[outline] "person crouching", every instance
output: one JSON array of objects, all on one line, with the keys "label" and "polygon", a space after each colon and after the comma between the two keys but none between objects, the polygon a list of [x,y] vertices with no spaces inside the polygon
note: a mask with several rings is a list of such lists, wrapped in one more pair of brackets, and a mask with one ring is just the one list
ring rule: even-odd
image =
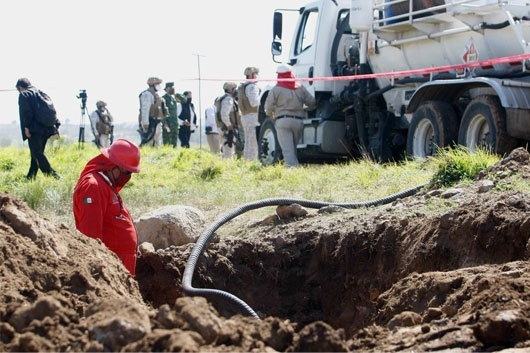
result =
[{"label": "person crouching", "polygon": [[137,246],[137,233],[131,216],[120,196],[119,192],[130,179],[132,173],[139,173],[140,151],[136,145],[125,139],[118,139],[108,148],[104,148],[99,155],[91,159],[85,166],[75,187],[73,195],[73,210],[76,227],[80,232],[91,238],[99,239],[112,251],[118,256],[133,277],[135,273]]}]

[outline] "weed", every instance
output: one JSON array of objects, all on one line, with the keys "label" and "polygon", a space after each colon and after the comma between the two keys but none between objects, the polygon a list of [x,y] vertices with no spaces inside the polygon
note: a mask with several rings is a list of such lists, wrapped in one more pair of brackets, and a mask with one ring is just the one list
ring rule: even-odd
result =
[{"label": "weed", "polygon": [[199,170],[198,175],[201,179],[206,181],[210,181],[214,179],[222,173],[222,167],[218,164],[214,164],[203,167]]},{"label": "weed", "polygon": [[499,160],[499,157],[486,150],[478,150],[474,153],[470,153],[465,147],[456,147],[450,148],[440,151],[437,155],[432,158],[438,170],[431,180],[431,185],[448,187],[462,181],[471,180],[475,178],[478,173]]}]

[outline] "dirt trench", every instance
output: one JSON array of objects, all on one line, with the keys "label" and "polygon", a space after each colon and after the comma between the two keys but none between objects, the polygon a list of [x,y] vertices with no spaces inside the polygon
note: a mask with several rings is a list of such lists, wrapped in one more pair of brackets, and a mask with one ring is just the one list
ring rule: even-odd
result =
[{"label": "dirt trench", "polygon": [[[344,210],[332,214],[312,212],[308,217],[241,229],[239,233],[211,244],[201,258],[193,282],[194,286],[225,290],[245,300],[262,317],[262,321],[239,316],[239,309],[217,301],[209,303],[203,298],[183,297],[180,279],[193,244],[147,253],[138,260],[136,282],[129,276],[117,257],[102,244],[62,225],[57,226],[39,216],[22,202],[4,193],[0,198],[0,351],[361,351],[427,351],[449,349],[460,351],[489,351],[530,347],[530,203],[526,191],[501,191],[505,186],[522,179],[530,179],[530,154],[520,149],[486,171],[472,184],[445,191],[431,190],[386,206],[356,211]],[[445,205],[425,213],[424,205],[434,200],[443,200],[433,205]]]},{"label": "dirt trench", "polygon": [[[375,325],[386,326],[395,316],[407,311],[416,313],[414,324],[428,323],[434,319],[448,320],[468,312],[466,305],[497,277],[514,276],[513,285],[525,295],[513,297],[524,302],[523,318],[528,316],[530,307],[527,302],[530,288],[527,261],[530,255],[530,202],[525,195],[516,192],[502,195],[484,195],[440,216],[430,218],[425,216],[397,219],[381,219],[375,222],[370,218],[347,212],[340,215],[321,217],[254,231],[242,237],[233,237],[210,245],[207,253],[200,262],[194,281],[195,287],[220,289],[231,293],[246,301],[262,317],[270,316],[288,319],[302,327],[316,321],[323,321],[338,329],[343,329],[347,338],[355,337],[357,330]],[[139,264],[138,280],[144,297],[155,305],[169,304],[182,295],[180,281],[190,249],[181,247],[168,249],[144,258]],[[508,295],[507,303],[511,301],[511,290],[489,292],[475,305],[483,306],[495,296]],[[223,315],[229,316],[238,313],[237,308],[227,307],[226,303],[213,303]],[[475,338],[471,346],[484,348]],[[524,339],[530,338],[530,331],[525,331]],[[475,269],[467,272],[458,271],[465,268]],[[499,313],[504,306],[500,298]]]}]

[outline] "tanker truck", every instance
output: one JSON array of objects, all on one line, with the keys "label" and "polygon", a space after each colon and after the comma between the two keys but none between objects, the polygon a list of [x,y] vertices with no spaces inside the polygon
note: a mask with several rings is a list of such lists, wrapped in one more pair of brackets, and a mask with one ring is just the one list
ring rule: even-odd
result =
[{"label": "tanker truck", "polygon": [[[485,148],[501,155],[530,140],[530,66],[526,54],[530,54],[530,5],[524,0],[319,0],[300,8],[287,63],[291,65],[294,73],[317,99],[317,107],[307,112],[302,137],[297,146],[298,157],[306,160],[366,156],[382,161],[399,160],[405,157],[425,158],[434,154],[438,148],[459,144],[473,150]],[[263,107],[268,91],[262,93],[259,114],[261,125],[259,137],[259,158],[263,164],[272,164],[282,158],[273,120],[266,116]],[[283,9],[274,11],[272,53],[274,62],[282,52]],[[405,73],[410,71],[411,75],[391,76],[395,72]],[[499,60],[514,57],[522,59],[513,61]]]}]

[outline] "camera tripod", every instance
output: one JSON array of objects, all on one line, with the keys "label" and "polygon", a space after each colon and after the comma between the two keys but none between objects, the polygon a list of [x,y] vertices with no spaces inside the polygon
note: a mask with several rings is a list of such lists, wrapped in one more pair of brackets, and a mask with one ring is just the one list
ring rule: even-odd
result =
[{"label": "camera tripod", "polygon": [[[76,97],[81,100],[81,113],[79,133],[78,140],[78,144],[81,148],[85,142],[85,117],[89,115],[88,110],[86,106],[87,96],[86,90],[80,90],[80,93]],[[94,136],[98,136],[95,132],[94,127],[91,120],[89,119],[91,129]],[[98,139],[96,137],[93,141],[99,149],[101,147]]]}]

